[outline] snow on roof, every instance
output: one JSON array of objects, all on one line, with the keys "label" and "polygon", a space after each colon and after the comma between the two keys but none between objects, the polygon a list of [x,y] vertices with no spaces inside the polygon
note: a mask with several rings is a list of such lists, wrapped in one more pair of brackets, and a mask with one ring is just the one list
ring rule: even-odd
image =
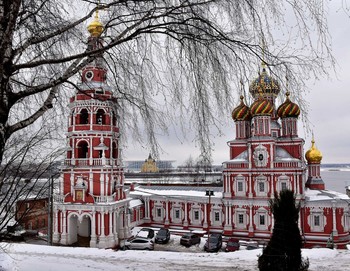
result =
[{"label": "snow on roof", "polygon": [[144,204],[143,203],[140,199],[134,199],[132,200],[131,200],[129,204],[129,208],[133,208]]},{"label": "snow on roof", "polygon": [[239,163],[244,162],[248,162],[248,151],[246,151],[248,150],[244,151],[237,156],[235,158],[225,162],[223,163],[230,163],[241,162]]},{"label": "snow on roof", "polygon": [[305,189],[305,193],[306,201],[324,201],[339,200],[346,201],[349,203],[350,203],[350,199],[348,195],[334,191],[328,190],[316,190],[308,189],[309,188]]},{"label": "snow on roof", "polygon": [[[147,188],[141,187],[135,187],[135,191],[130,191],[130,195],[153,196],[160,196],[183,197],[207,197],[204,192],[209,189],[205,187],[190,187],[186,186],[182,187],[175,187],[169,186],[171,187],[161,186],[152,186]],[[210,197],[214,198],[222,198],[222,187],[211,187],[210,190],[211,190],[215,193]]]},{"label": "snow on roof", "polygon": [[300,160],[293,157],[284,149],[280,147],[276,147],[276,160],[291,161],[300,161]]}]

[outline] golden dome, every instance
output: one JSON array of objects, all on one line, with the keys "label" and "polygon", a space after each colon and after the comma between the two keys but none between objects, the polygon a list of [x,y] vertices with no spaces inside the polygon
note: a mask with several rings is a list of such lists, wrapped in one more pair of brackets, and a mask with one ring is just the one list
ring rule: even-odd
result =
[{"label": "golden dome", "polygon": [[315,145],[315,142],[314,137],[311,142],[312,144],[311,148],[305,153],[305,157],[309,164],[319,164],[321,162],[322,158],[322,153],[317,149]]},{"label": "golden dome", "polygon": [[104,28],[102,24],[99,20],[98,11],[96,11],[94,19],[88,26],[87,28],[91,35],[91,36],[96,37],[100,36],[103,31]]}]

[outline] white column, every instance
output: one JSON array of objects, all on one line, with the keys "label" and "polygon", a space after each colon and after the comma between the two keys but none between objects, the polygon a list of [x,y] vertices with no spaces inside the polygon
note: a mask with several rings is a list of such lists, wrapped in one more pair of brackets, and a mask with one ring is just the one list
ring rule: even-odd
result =
[{"label": "white column", "polygon": [[66,210],[64,209],[62,209],[62,229],[61,240],[61,244],[65,245],[69,244],[67,242],[67,231]]},{"label": "white column", "polygon": [[208,227],[208,220],[207,213],[208,207],[208,203],[205,202],[204,205],[204,221],[203,226],[204,228]]},{"label": "white column", "polygon": [[165,220],[165,224],[168,225],[169,225],[169,202],[167,198],[166,200],[166,207],[165,211],[166,213]]},{"label": "white column", "polygon": [[252,179],[251,173],[249,173],[248,181],[249,185],[249,191],[248,195],[250,199],[251,198],[253,197],[253,193],[252,188],[253,187],[252,182],[253,182]]},{"label": "white column", "polygon": [[337,236],[338,234],[337,230],[336,217],[336,202],[334,199],[332,202],[332,207],[333,223],[333,236]]},{"label": "white column", "polygon": [[103,210],[100,214],[101,220],[101,235],[99,236],[104,237],[105,237],[105,213]]},{"label": "white column", "polygon": [[91,229],[90,246],[91,247],[96,247],[97,240],[96,233],[96,226],[95,228],[96,222],[96,213],[94,209],[92,212],[92,214]]},{"label": "white column", "polygon": [[228,192],[231,196],[232,195],[232,191],[231,184],[232,174],[230,174],[228,180]]},{"label": "white column", "polygon": [[[71,165],[75,165],[75,148],[76,150],[75,144],[75,140],[73,136],[72,141],[72,152]],[[74,127],[76,126],[72,126]],[[76,128],[72,128],[74,129]]]},{"label": "white column", "polygon": [[252,203],[249,203],[249,233],[252,233],[254,231],[253,222],[253,216]]},{"label": "white column", "polygon": [[231,227],[232,225],[232,206],[233,205],[229,204],[229,211],[228,212],[229,216],[228,220],[229,218],[229,223]]},{"label": "white column", "polygon": [[119,239],[118,228],[118,226],[117,228],[119,221],[119,212],[118,210],[114,210],[113,213],[113,223],[114,233],[114,237],[116,241],[117,243]]},{"label": "white column", "polygon": [[72,195],[74,193],[73,189],[74,185],[74,173],[72,168],[70,175],[70,191]]},{"label": "white column", "polygon": [[53,215],[54,219],[54,228],[53,237],[52,239],[53,243],[58,243],[60,238],[60,235],[58,231],[58,226],[59,220],[58,222],[59,217],[58,215],[58,211],[55,207]]},{"label": "white column", "polygon": [[93,143],[92,145],[93,141],[93,139],[90,135],[89,142],[90,142],[89,147],[89,154],[90,152],[89,159],[89,165],[92,166],[93,164]]},{"label": "white column", "polygon": [[188,210],[187,201],[185,201],[184,204],[184,225],[183,223],[184,227],[186,227],[188,226]]},{"label": "white column", "polygon": [[103,170],[101,170],[100,175],[100,195],[101,197],[105,195],[104,186],[104,175]]}]

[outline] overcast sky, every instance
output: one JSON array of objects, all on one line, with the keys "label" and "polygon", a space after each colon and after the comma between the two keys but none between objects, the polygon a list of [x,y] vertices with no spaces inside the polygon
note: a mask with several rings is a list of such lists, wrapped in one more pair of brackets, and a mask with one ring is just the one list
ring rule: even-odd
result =
[{"label": "overcast sky", "polygon": [[[329,31],[332,37],[332,50],[337,62],[337,74],[331,73],[329,78],[320,79],[320,81],[310,81],[308,85],[309,92],[305,98],[310,105],[308,117],[311,123],[310,127],[314,133],[317,148],[322,152],[323,156],[322,163],[350,163],[350,67],[350,20],[349,15],[345,11],[341,9],[341,1],[331,1],[328,15]],[[194,158],[198,157],[199,151],[194,142],[189,141],[181,143],[174,135],[169,137],[160,137],[160,142],[167,153],[160,153],[160,160],[175,160],[177,165],[182,164],[190,155]],[[235,138],[234,124],[233,119],[228,127],[223,128],[225,135],[215,138],[215,150],[213,153],[213,160],[214,164],[220,164],[229,159],[229,150],[226,142]],[[145,160],[148,156],[149,150],[140,148],[139,146],[129,146],[124,151],[124,160]],[[305,132],[300,124],[299,135],[305,139],[305,151],[310,148],[312,135]],[[227,116],[223,116],[231,120],[231,112],[227,112]]]}]

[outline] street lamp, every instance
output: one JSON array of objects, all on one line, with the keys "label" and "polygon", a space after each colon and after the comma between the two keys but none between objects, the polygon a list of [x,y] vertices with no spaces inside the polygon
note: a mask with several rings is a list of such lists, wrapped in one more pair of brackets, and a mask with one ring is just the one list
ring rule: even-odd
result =
[{"label": "street lamp", "polygon": [[210,234],[210,225],[211,221],[210,218],[211,202],[211,196],[214,196],[214,191],[212,190],[207,189],[205,195],[209,197],[209,202],[207,210],[207,216],[208,232],[208,246],[210,242],[209,238]]}]

